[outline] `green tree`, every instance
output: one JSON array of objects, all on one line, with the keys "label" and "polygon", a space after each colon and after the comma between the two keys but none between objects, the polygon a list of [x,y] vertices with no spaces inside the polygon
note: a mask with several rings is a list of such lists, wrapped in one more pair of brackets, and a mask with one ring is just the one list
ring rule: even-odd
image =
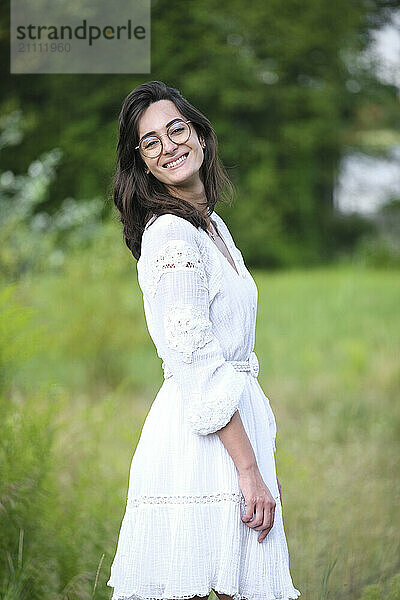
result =
[{"label": "green tree", "polygon": [[[18,172],[26,169],[32,155],[51,147],[60,147],[66,156],[47,201],[49,211],[67,196],[80,197],[107,196],[114,164],[117,135],[117,118],[124,96],[138,84],[151,79],[159,79],[177,88],[209,117],[218,134],[222,159],[237,187],[238,201],[229,218],[234,235],[252,265],[274,266],[311,263],[331,258],[341,237],[336,234],[341,225],[333,208],[333,189],[340,159],[350,145],[361,144],[357,136],[365,126],[361,113],[373,105],[394,108],[396,101],[395,88],[379,83],[369,68],[363,66],[356,59],[369,43],[371,30],[388,22],[396,0],[361,0],[349,3],[345,0],[329,3],[319,0],[285,2],[256,0],[249,5],[239,0],[212,2],[205,0],[192,2],[152,0],[152,72],[148,75],[10,75],[8,56],[8,6],[4,3],[0,10],[2,29],[1,46],[5,59],[1,65],[2,88],[0,103],[1,109],[23,108],[29,125],[23,149],[15,148],[8,153],[9,167]],[[383,112],[375,118],[375,128],[386,119]],[[230,210],[220,207],[222,217]]]}]

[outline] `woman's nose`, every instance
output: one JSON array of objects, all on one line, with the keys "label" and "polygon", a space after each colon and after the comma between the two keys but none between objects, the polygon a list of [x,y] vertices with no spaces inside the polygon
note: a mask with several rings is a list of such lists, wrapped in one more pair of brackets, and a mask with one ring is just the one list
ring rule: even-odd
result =
[{"label": "woman's nose", "polygon": [[167,153],[172,151],[179,146],[178,145],[178,144],[170,140],[168,136],[165,136],[162,141],[163,147],[163,153]]}]

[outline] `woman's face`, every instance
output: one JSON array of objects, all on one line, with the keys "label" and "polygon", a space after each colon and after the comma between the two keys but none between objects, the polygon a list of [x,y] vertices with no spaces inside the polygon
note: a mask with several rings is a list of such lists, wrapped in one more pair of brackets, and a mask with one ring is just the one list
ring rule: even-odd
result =
[{"label": "woman's face", "polygon": [[[202,146],[192,123],[190,123],[191,134],[188,140],[181,145],[171,141],[166,134],[161,138],[162,144],[161,154],[155,158],[142,157],[149,171],[159,180],[168,186],[177,187],[183,184],[185,186],[198,183],[199,177],[199,170],[203,162],[204,155]],[[160,100],[153,103],[144,111],[139,120],[138,127],[139,140],[150,132],[159,136],[166,133],[168,123],[175,119],[187,120],[178,110],[173,102],[169,100]],[[177,166],[168,165],[184,155],[187,156]]]}]

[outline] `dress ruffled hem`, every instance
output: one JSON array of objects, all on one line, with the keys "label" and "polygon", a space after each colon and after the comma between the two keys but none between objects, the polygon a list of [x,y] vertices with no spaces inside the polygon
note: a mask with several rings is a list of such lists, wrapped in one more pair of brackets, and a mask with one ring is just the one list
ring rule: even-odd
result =
[{"label": "dress ruffled hem", "polygon": [[300,591],[293,587],[283,592],[284,595],[276,596],[277,595],[268,596],[257,594],[248,594],[244,595],[238,592],[228,591],[220,589],[216,590],[213,586],[208,592],[201,591],[188,595],[175,595],[174,598],[154,597],[150,597],[140,596],[135,593],[128,595],[121,595],[114,593],[110,600],[189,600],[195,596],[204,597],[208,597],[212,591],[232,597],[232,600],[292,600],[297,599],[301,595]]},{"label": "dress ruffled hem", "polygon": [[[157,504],[143,503],[144,498],[129,498],[119,538],[118,548],[107,585],[115,589],[111,600],[187,600],[195,596],[208,597],[212,590],[231,596],[233,600],[289,600],[298,598],[301,594],[293,585],[289,570],[287,546],[284,538],[281,505],[277,498],[274,525],[261,545],[257,540],[260,531],[251,529],[240,520],[246,507],[242,494],[216,494],[212,502],[201,503],[193,502],[164,503],[157,499]],[[187,521],[194,527],[191,537],[196,541],[189,553],[189,545],[181,542],[188,542]],[[239,526],[235,528],[230,527],[231,522],[237,522]]]}]

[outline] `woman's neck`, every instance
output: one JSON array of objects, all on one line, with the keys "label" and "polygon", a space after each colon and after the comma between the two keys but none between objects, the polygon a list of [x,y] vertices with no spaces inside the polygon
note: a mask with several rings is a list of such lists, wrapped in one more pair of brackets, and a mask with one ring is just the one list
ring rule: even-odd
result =
[{"label": "woman's neck", "polygon": [[169,191],[175,196],[180,198],[190,203],[201,213],[208,223],[210,222],[207,212],[208,204],[203,183],[198,179],[196,183],[187,185],[183,184],[178,186],[167,186]]}]

